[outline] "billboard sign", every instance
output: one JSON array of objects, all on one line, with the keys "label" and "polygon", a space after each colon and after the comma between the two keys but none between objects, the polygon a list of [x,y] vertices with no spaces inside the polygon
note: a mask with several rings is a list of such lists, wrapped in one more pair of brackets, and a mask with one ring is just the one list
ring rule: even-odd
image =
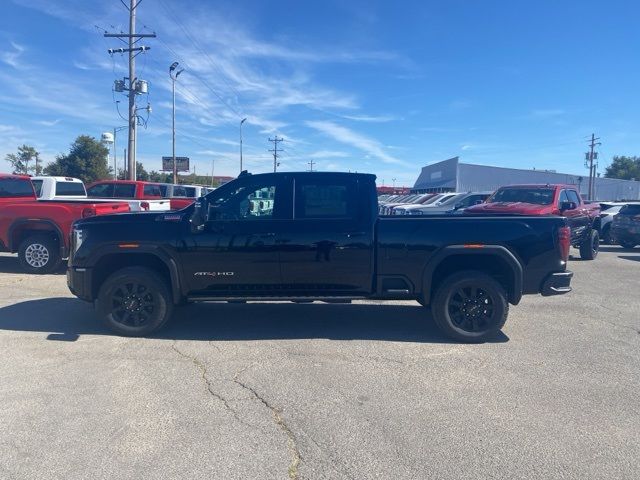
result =
[{"label": "billboard sign", "polygon": [[[178,172],[190,172],[189,163],[189,157],[176,157],[176,166]],[[168,171],[173,172],[173,157],[169,156],[162,156],[162,171]]]}]

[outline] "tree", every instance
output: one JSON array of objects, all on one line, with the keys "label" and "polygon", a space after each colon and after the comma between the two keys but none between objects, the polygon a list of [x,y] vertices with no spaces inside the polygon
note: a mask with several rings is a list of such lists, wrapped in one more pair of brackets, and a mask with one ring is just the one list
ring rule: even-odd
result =
[{"label": "tree", "polygon": [[605,177],[610,178],[624,179],[628,180],[633,179],[640,180],[640,157],[635,156],[631,157],[625,156],[614,156],[611,165],[606,168]]},{"label": "tree", "polygon": [[44,170],[47,175],[58,176],[67,176],[79,178],[85,183],[89,183],[103,179],[108,179],[111,175],[112,170],[108,165],[108,158],[109,150],[105,145],[93,137],[88,135],[79,135],[71,145],[69,153],[65,155],[58,155],[55,161],[49,164]]},{"label": "tree", "polygon": [[[145,169],[141,162],[136,161],[136,174],[137,180],[142,181],[150,181],[150,175]],[[128,176],[125,170],[119,167],[117,177],[120,180],[127,180]]]},{"label": "tree", "polygon": [[[36,175],[40,175],[43,169],[40,163],[39,151],[38,153],[33,147],[24,144],[18,148],[18,154],[6,154],[6,160],[12,165],[14,174],[28,174],[32,171]],[[30,166],[29,163],[31,160],[35,160],[34,166]]]},{"label": "tree", "polygon": [[160,183],[172,183],[172,178],[171,174],[159,172],[154,170],[152,170],[149,174],[149,181]]}]

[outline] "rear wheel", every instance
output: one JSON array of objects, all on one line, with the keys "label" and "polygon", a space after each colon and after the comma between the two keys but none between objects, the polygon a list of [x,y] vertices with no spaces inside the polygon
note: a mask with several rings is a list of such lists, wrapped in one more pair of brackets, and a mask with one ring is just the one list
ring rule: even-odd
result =
[{"label": "rear wheel", "polygon": [[97,300],[97,309],[106,325],[120,335],[129,336],[145,336],[161,328],[170,319],[173,309],[172,298],[168,287],[155,271],[140,267],[127,267],[114,273],[105,280],[100,289]]},{"label": "rear wheel", "polygon": [[591,230],[588,236],[583,242],[580,246],[580,257],[584,260],[591,260],[595,259],[598,253],[600,240],[598,230]]},{"label": "rear wheel", "polygon": [[432,315],[437,326],[448,336],[459,341],[471,343],[483,342],[492,337],[504,326],[508,315],[508,306],[507,295],[502,285],[490,276],[478,271],[463,271],[447,277],[438,288],[431,303]]},{"label": "rear wheel", "polygon": [[19,247],[18,256],[20,262],[22,266],[27,272],[37,274],[46,274],[54,272],[60,265],[62,261],[58,244],[52,236],[45,234],[37,234],[29,237],[22,241]]}]

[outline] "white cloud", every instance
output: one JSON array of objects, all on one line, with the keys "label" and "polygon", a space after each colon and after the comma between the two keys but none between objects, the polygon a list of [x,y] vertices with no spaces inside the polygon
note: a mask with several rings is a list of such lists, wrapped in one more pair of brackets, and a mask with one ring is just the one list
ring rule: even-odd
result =
[{"label": "white cloud", "polygon": [[400,119],[394,116],[386,115],[373,116],[371,115],[342,115],[343,118],[355,121],[363,122],[382,123],[394,121]]},{"label": "white cloud", "polygon": [[25,67],[19,60],[19,59],[25,51],[25,47],[12,41],[10,42],[11,50],[6,50],[0,53],[0,61],[11,67],[15,69],[21,69]]},{"label": "white cloud", "polygon": [[324,121],[307,121],[306,125],[327,135],[337,141],[354,147],[386,163],[408,166],[409,164],[392,156],[386,152],[380,142],[367,136],[353,131],[347,128],[332,122]]},{"label": "white cloud", "polygon": [[325,150],[321,150],[305,155],[309,158],[316,159],[340,158],[346,158],[349,156],[346,152],[338,151]]}]

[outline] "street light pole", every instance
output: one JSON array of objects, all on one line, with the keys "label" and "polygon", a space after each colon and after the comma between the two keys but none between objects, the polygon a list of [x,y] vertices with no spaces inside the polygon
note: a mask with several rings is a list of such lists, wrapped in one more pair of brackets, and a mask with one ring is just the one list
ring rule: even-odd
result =
[{"label": "street light pole", "polygon": [[240,174],[243,170],[243,146],[242,127],[243,123],[247,120],[247,118],[243,118],[240,122]]},{"label": "street light pole", "polygon": [[178,185],[177,170],[176,158],[175,149],[175,86],[178,76],[182,73],[183,69],[179,70],[174,74],[173,72],[175,71],[179,64],[178,62],[173,62],[169,68],[169,72],[172,83],[172,155],[173,183]]}]

